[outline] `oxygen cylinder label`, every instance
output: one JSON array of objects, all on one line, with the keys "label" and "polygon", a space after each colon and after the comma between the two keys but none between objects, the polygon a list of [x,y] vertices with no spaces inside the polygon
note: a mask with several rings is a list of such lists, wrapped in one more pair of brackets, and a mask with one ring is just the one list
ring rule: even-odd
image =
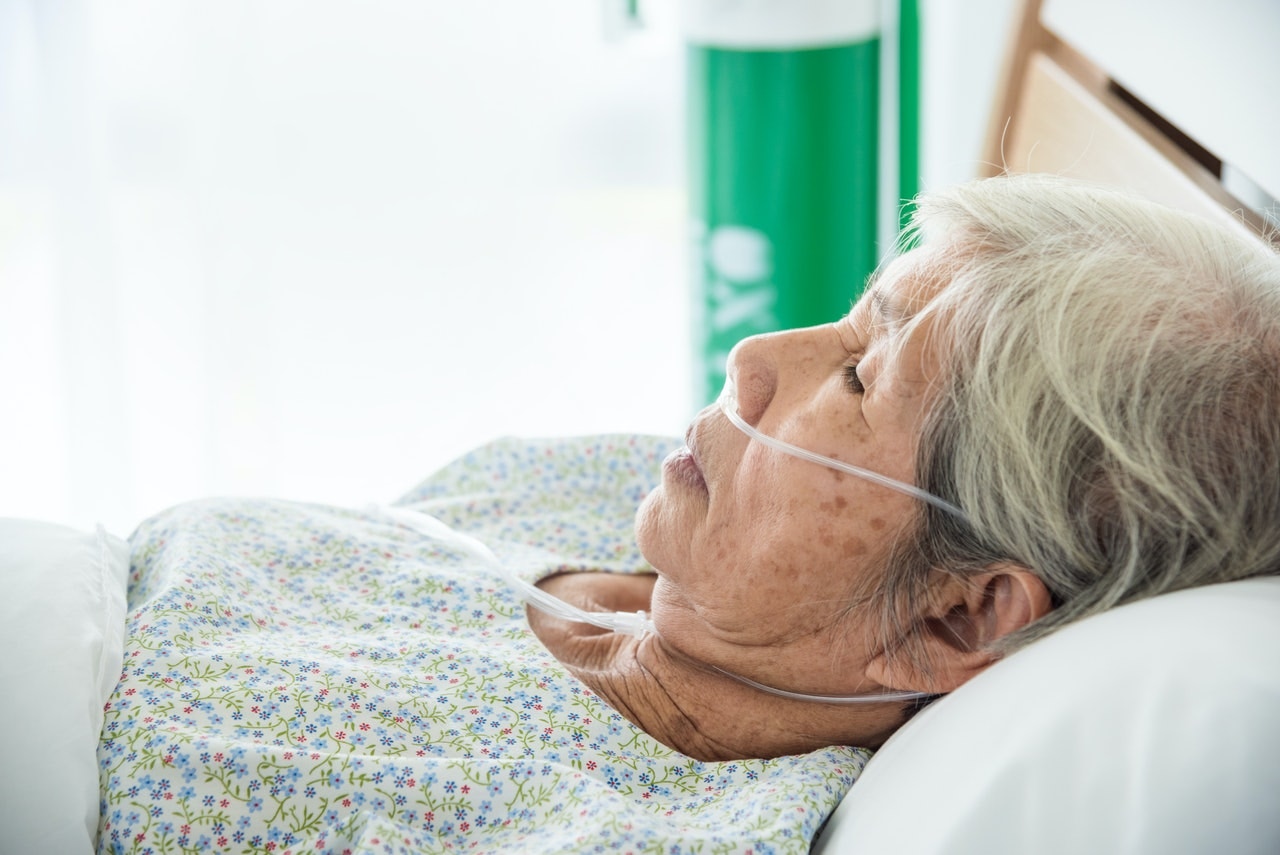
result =
[{"label": "oxygen cylinder label", "polygon": [[[705,284],[705,304],[699,320],[705,331],[704,351],[708,366],[724,366],[730,350],[738,340],[763,330],[776,329],[781,322],[778,311],[778,293],[773,281],[773,248],[765,234],[755,229],[734,225],[720,225],[709,233],[700,221],[693,226],[696,280]],[[725,378],[721,370],[718,383],[711,379],[717,393]]]},{"label": "oxygen cylinder label", "polygon": [[[724,384],[725,357],[736,342],[749,335],[834,321],[847,311],[876,264],[878,164],[879,35],[873,11],[870,31],[865,20],[846,21],[838,44],[807,31],[801,35],[822,45],[767,44],[767,35],[784,31],[792,13],[802,14],[805,2],[754,0],[780,23],[771,28],[736,26],[730,45],[712,44],[710,12],[697,19],[688,49],[689,192],[694,290],[696,404],[712,402]],[[704,1],[690,8],[708,10],[738,8]],[[841,15],[859,0],[841,0]]]}]

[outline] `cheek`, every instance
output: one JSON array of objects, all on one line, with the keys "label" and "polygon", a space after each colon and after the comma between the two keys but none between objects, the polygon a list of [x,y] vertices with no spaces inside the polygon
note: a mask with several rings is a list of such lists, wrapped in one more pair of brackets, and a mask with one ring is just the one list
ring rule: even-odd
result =
[{"label": "cheek", "polygon": [[832,608],[842,608],[847,595],[871,572],[885,521],[877,516],[869,520],[858,513],[850,499],[838,496],[816,501],[795,499],[767,521],[757,520],[740,532],[727,528],[706,543],[704,575],[709,593],[726,607],[756,614],[812,610],[816,619],[826,618]]},{"label": "cheek", "polygon": [[677,489],[659,487],[647,497],[636,515],[636,538],[642,553],[662,577],[654,602],[655,617],[669,608],[701,616],[729,632],[805,631],[845,611],[851,597],[875,582],[877,558],[890,531],[889,514],[900,509],[897,495],[874,487],[852,476],[765,454],[758,460],[748,451],[743,467],[753,475],[722,491],[709,507]]},{"label": "cheek", "polygon": [[865,555],[869,550],[868,540],[885,527],[884,519],[874,518],[869,522],[861,518],[848,499],[843,496],[836,496],[818,503],[817,523],[813,533],[812,541],[828,550],[834,549],[847,556],[858,557]]},{"label": "cheek", "polygon": [[884,558],[901,521],[910,513],[911,499],[862,481],[853,475],[831,472],[823,474],[823,481],[807,499],[792,504],[787,538],[779,541],[770,566],[760,568],[784,583],[784,588],[775,591],[776,596],[832,602],[838,612],[850,602],[859,600],[878,585],[885,571]]},{"label": "cheek", "polygon": [[822,499],[786,502],[781,513],[767,520],[739,518],[702,531],[676,555],[669,543],[652,543],[654,557],[672,559],[666,567],[654,564],[660,572],[650,611],[663,637],[693,658],[732,667],[730,649],[751,648],[772,661],[790,644],[844,644],[852,639],[848,613],[863,591],[876,584],[881,575],[878,545],[890,527],[881,515],[860,516],[851,497],[831,494]]},{"label": "cheek", "polygon": [[[869,529],[867,518],[843,495],[836,495],[798,509],[795,515],[787,554],[790,559],[797,582],[840,589],[842,580],[857,571],[873,553],[873,543],[877,540],[876,531]],[[883,520],[875,520],[883,527]]]}]

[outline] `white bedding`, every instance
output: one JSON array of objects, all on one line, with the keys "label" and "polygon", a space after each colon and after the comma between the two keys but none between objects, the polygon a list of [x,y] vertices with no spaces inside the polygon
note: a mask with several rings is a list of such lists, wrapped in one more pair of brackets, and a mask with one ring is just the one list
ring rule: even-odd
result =
[{"label": "white bedding", "polygon": [[0,637],[4,649],[0,674],[7,706],[3,772],[0,776],[0,851],[7,853],[92,853],[97,832],[99,807],[97,750],[105,703],[119,679],[123,656],[128,546],[102,530],[83,532],[50,523],[0,518],[0,576],[5,594],[0,599]]},{"label": "white bedding", "polygon": [[878,752],[833,817],[814,850],[820,853],[941,853],[1068,855],[1088,853],[1275,855],[1280,852],[1280,578],[1269,577],[1182,591],[1119,608],[1070,626],[1010,657],[918,715]]}]

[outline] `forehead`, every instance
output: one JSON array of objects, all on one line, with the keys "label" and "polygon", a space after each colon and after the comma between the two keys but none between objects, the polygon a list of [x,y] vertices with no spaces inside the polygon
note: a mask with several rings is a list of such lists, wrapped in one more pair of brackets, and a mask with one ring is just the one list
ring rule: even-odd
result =
[{"label": "forehead", "polygon": [[871,378],[882,382],[882,389],[909,393],[912,398],[928,391],[941,381],[950,361],[944,356],[949,347],[945,319],[949,312],[936,301],[949,282],[947,257],[930,248],[920,248],[895,258],[878,271],[850,317],[855,333],[861,341]]},{"label": "forehead", "polygon": [[922,311],[946,284],[935,255],[936,251],[920,248],[895,257],[875,272],[855,310],[867,311],[873,321],[895,328],[910,320]]}]

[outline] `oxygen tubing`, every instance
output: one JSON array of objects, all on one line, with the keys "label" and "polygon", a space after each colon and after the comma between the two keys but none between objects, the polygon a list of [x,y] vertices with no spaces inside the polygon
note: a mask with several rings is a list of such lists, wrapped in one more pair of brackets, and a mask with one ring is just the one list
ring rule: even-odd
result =
[{"label": "oxygen tubing", "polygon": [[[424,512],[392,506],[374,506],[374,510],[447,546],[479,561],[509,583],[526,603],[548,614],[568,621],[588,624],[619,633],[640,637],[650,634],[658,635],[654,622],[644,611],[630,612],[590,612],[562,600],[526,581],[501,562],[493,551],[478,539],[449,527],[439,519]],[[789,699],[830,704],[876,703],[913,700],[930,697],[926,692],[892,691],[851,695],[831,695],[796,692],[767,685],[712,665],[701,663],[708,669],[760,691]]]},{"label": "oxygen tubing", "polygon": [[731,378],[726,381],[717,403],[723,413],[734,426],[751,438],[777,451],[826,467],[850,474],[902,493],[930,504],[967,522],[968,518],[964,511],[946,500],[916,486],[849,463],[825,456],[775,438],[761,432],[747,422],[737,411],[736,389]]}]

